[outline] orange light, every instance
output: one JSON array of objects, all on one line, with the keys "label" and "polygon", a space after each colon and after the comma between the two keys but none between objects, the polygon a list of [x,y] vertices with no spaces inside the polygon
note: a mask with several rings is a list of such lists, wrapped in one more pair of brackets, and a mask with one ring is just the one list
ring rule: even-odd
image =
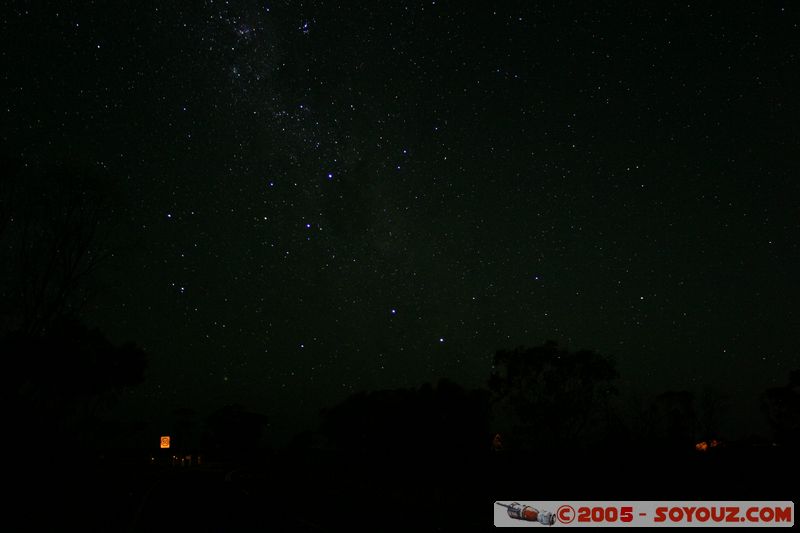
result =
[{"label": "orange light", "polygon": [[162,449],[166,449],[170,448],[170,436],[161,436],[160,441],[160,448]]},{"label": "orange light", "polygon": [[703,442],[700,442],[695,445],[695,449],[698,451],[704,452],[708,450],[708,443],[705,441],[701,441]]}]

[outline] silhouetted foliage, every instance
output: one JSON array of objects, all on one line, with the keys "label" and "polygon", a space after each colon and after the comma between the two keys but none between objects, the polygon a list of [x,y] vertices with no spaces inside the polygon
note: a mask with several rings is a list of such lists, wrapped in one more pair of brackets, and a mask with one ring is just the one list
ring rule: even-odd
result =
[{"label": "silhouetted foliage", "polygon": [[761,395],[761,408],[774,431],[776,441],[785,444],[797,445],[800,441],[800,369],[791,372],[788,384],[781,387],[770,388]]},{"label": "silhouetted foliage", "polygon": [[258,413],[248,411],[242,406],[237,404],[223,407],[208,417],[206,423],[208,430],[207,436],[210,449],[214,450],[225,458],[234,458],[264,447],[264,439],[268,424],[267,417]]},{"label": "silhouetted foliage", "polygon": [[10,419],[32,439],[63,444],[99,445],[100,436],[107,437],[116,430],[117,424],[108,416],[107,409],[121,389],[139,384],[143,380],[146,361],[144,352],[132,344],[115,345],[100,332],[88,328],[75,318],[87,297],[91,274],[108,252],[106,238],[113,210],[110,178],[95,170],[63,164],[45,170],[14,160],[4,162],[0,190],[0,348],[4,358],[6,407]]},{"label": "silhouetted foliage", "polygon": [[585,350],[570,352],[560,349],[556,343],[551,341],[539,347],[497,351],[494,358],[494,371],[489,380],[497,428],[505,433],[505,446],[517,449],[558,447],[579,448],[602,439],[608,424],[608,400],[616,392],[612,382],[617,376],[613,361],[592,351]]},{"label": "silhouetted foliage", "polygon": [[109,229],[107,221],[111,207],[110,180],[91,170],[62,165],[41,172],[33,171],[20,162],[11,161],[4,174],[0,191],[0,214],[3,218],[0,224],[0,333],[18,330],[28,333],[40,332],[60,316],[74,313],[81,305],[86,295],[86,279],[108,252],[103,234]]},{"label": "silhouetted foliage", "polygon": [[0,341],[0,347],[4,357],[7,401],[5,405],[10,409],[10,416],[29,432],[42,438],[62,442],[91,439],[90,428],[101,425],[100,414],[123,388],[135,386],[143,381],[146,359],[144,352],[131,343],[116,346],[97,330],[89,329],[76,320],[61,317],[42,333],[33,333],[19,331],[5,335]]},{"label": "silhouetted foliage", "polygon": [[324,448],[324,442],[322,442],[322,437],[319,432],[310,430],[305,430],[293,435],[289,444],[288,445],[288,449],[295,451],[305,451]]},{"label": "silhouetted foliage", "polygon": [[171,446],[180,452],[191,452],[199,449],[200,432],[199,421],[197,412],[193,409],[188,407],[181,407],[172,411],[172,422],[170,432],[172,439]]},{"label": "silhouetted foliage", "polygon": [[643,433],[650,447],[665,448],[676,450],[691,450],[697,439],[697,416],[694,403],[694,397],[692,393],[687,391],[666,391],[656,396],[650,404],[645,414],[646,425],[643,429]]},{"label": "silhouetted foliage", "polygon": [[75,319],[62,318],[41,335],[32,335],[19,332],[7,335],[4,343],[6,354],[15,371],[13,379],[22,386],[45,389],[61,398],[71,398],[95,396],[118,390],[124,387],[137,385],[143,381],[146,362],[144,352],[130,342],[117,347],[98,330],[88,328]]},{"label": "silhouetted foliage", "polygon": [[322,431],[330,446],[338,450],[388,451],[422,453],[429,451],[486,450],[490,442],[488,423],[488,406],[486,392],[478,390],[467,390],[452,382],[443,379],[434,387],[426,384],[417,389],[403,389],[356,393],[337,406],[322,412]]},{"label": "silhouetted foliage", "polygon": [[697,407],[697,423],[695,440],[699,440],[719,439],[724,436],[723,423],[730,410],[730,399],[728,395],[709,387],[704,387],[700,395]]}]

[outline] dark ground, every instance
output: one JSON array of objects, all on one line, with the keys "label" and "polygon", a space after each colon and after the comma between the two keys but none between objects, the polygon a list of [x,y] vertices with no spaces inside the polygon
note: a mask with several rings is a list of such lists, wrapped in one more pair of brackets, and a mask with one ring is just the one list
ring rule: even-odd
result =
[{"label": "dark ground", "polygon": [[723,449],[710,454],[635,453],[623,450],[602,454],[528,454],[494,453],[434,457],[425,454],[401,456],[329,454],[314,452],[272,454],[246,463],[214,463],[188,468],[148,465],[145,460],[71,461],[61,456],[61,464],[30,466],[20,463],[10,467],[19,500],[11,499],[11,516],[18,514],[30,528],[90,531],[210,531],[326,530],[341,527],[396,528],[474,528],[491,526],[495,500],[797,500],[798,459],[782,448]]}]

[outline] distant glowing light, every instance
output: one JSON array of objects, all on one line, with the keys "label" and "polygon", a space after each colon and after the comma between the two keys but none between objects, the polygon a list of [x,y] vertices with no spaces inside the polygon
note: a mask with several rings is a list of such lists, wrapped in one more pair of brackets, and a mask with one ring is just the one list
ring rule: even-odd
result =
[{"label": "distant glowing light", "polygon": [[710,448],[714,448],[719,447],[721,443],[716,439],[712,439],[709,441],[702,441],[694,445],[696,450],[702,452],[707,452]]}]

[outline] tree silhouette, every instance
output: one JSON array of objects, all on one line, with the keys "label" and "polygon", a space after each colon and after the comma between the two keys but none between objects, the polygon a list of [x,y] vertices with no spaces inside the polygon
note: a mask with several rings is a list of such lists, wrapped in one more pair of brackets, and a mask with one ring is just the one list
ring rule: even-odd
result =
[{"label": "tree silhouette", "polygon": [[800,369],[791,372],[788,384],[781,387],[770,388],[761,395],[761,409],[774,431],[776,440],[781,443],[795,445],[800,443]]},{"label": "tree silhouette", "polygon": [[0,285],[0,332],[21,331],[28,333],[41,332],[54,320],[79,308],[84,298],[87,278],[109,252],[101,235],[108,231],[107,217],[111,209],[110,180],[94,171],[61,164],[44,172],[35,172],[20,162],[9,161],[0,189]]},{"label": "tree silhouette", "polygon": [[102,420],[102,412],[123,388],[142,382],[146,360],[144,353],[132,344],[115,345],[98,331],[87,328],[75,318],[87,296],[89,278],[108,252],[105,234],[112,227],[108,222],[112,208],[111,179],[96,171],[65,164],[54,166],[43,171],[18,160],[4,161],[4,175],[0,182],[0,349],[3,355],[5,386],[3,390],[7,417],[31,436],[64,444],[97,440]]},{"label": "tree silhouette", "polygon": [[199,421],[197,412],[193,409],[188,407],[180,407],[172,411],[170,430],[170,434],[172,438],[171,447],[176,449],[179,453],[190,453],[199,449]]},{"label": "tree silhouette", "polygon": [[97,330],[90,329],[73,319],[60,318],[41,334],[18,331],[5,335],[0,341],[0,350],[4,354],[6,407],[10,410],[7,415],[29,434],[44,440],[54,440],[64,445],[96,441],[97,435],[92,435],[99,423],[103,408],[108,406],[123,388],[135,386],[143,381],[146,359],[144,352],[131,343],[115,345]]},{"label": "tree silhouette", "polygon": [[242,405],[235,404],[222,407],[207,418],[206,423],[208,430],[207,436],[210,447],[226,458],[230,459],[243,457],[247,454],[263,447],[263,440],[268,424],[268,420],[266,416],[246,410]]},{"label": "tree silhouette", "polygon": [[723,428],[722,424],[730,410],[730,399],[728,395],[718,390],[708,387],[704,387],[699,398],[697,413],[697,431],[696,440],[700,440],[719,439],[723,434]]},{"label": "tree silhouette", "polygon": [[487,450],[490,440],[488,421],[488,405],[485,391],[468,390],[448,380],[441,379],[436,387],[426,384],[417,389],[403,389],[356,393],[337,406],[322,411],[322,433],[332,448],[349,451],[399,452],[408,454],[447,451]]},{"label": "tree silhouette", "polygon": [[687,391],[666,391],[656,396],[650,404],[645,414],[646,425],[644,429],[644,434],[650,447],[675,450],[691,450],[697,437],[698,419],[694,403],[694,397],[692,393]]},{"label": "tree silhouette", "polygon": [[613,361],[592,351],[584,350],[570,353],[551,341],[539,347],[497,351],[494,358],[494,371],[490,377],[489,383],[497,426],[511,438],[504,438],[504,445],[519,449],[548,448],[556,447],[579,448],[597,441],[605,430],[608,413],[608,402],[615,389],[612,383],[617,376]]}]

